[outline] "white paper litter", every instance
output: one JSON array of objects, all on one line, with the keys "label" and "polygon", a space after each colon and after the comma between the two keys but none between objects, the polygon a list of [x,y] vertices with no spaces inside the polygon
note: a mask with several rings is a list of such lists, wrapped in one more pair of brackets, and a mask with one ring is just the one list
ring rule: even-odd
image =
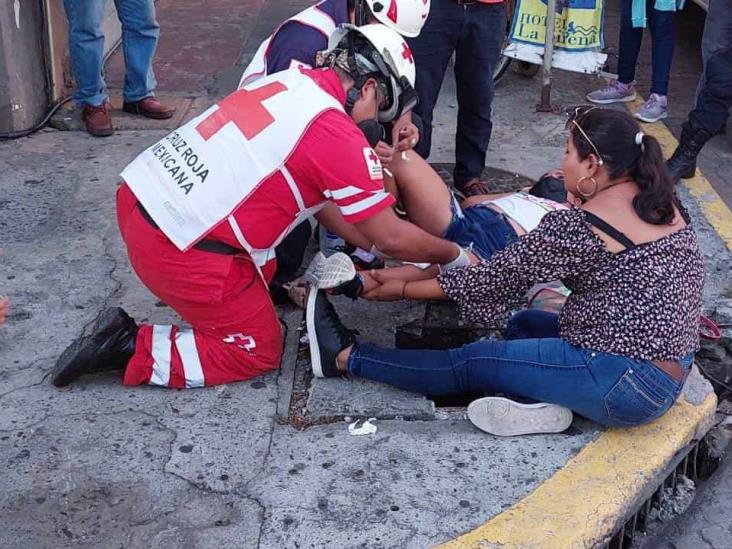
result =
[{"label": "white paper litter", "polygon": [[377,433],[377,426],[371,422],[376,422],[376,418],[372,417],[364,421],[362,425],[358,428],[357,426],[360,420],[358,420],[348,425],[348,430],[349,434],[354,436],[371,435]]}]

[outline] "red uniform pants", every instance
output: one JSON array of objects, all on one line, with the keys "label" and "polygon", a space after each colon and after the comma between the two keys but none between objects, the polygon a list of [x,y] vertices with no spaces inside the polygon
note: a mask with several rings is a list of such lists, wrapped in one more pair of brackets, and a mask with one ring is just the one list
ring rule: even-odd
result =
[{"label": "red uniform pants", "polygon": [[141,325],[136,340],[135,353],[128,363],[124,376],[125,385],[149,384],[177,388],[189,388],[221,384],[249,379],[278,367],[281,359],[283,340],[280,324],[266,286],[248,254],[224,255],[192,249],[181,253],[160,230],[153,227],[142,215],[137,206],[137,199],[124,184],[117,193],[117,211],[118,223],[132,267],[145,286],[162,301],[175,310],[192,329],[166,325]]}]

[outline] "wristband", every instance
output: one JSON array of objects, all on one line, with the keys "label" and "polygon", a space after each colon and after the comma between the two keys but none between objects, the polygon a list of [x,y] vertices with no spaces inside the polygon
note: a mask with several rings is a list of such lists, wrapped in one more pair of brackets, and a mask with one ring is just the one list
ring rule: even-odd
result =
[{"label": "wristband", "polygon": [[470,266],[470,261],[465,251],[462,247],[459,247],[459,253],[457,257],[448,263],[443,265],[439,265],[439,271],[441,274],[450,270],[456,267]]}]

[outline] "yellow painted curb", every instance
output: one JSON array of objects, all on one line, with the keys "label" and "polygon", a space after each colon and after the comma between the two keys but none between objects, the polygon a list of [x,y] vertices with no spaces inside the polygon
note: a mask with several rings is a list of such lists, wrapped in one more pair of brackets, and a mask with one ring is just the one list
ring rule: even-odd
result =
[{"label": "yellow painted curb", "polygon": [[[693,179],[682,180],[682,184],[686,187],[698,203],[704,216],[726,245],[728,249],[732,252],[732,212],[719,196],[698,168]],[[641,123],[644,132],[656,138],[660,144],[667,159],[677,147],[678,142],[668,129],[664,123],[647,124]],[[634,101],[626,104],[630,110],[635,111],[642,105],[643,99],[639,97]]]},{"label": "yellow painted curb", "polygon": [[679,450],[704,433],[713,419],[717,401],[715,393],[711,392],[701,404],[693,405],[682,396],[666,414],[651,424],[629,429],[608,429],[596,440],[585,447],[561,469],[523,500],[476,529],[440,546],[444,549],[481,548],[517,548],[566,549],[591,547],[608,539],[647,484],[656,480]]}]

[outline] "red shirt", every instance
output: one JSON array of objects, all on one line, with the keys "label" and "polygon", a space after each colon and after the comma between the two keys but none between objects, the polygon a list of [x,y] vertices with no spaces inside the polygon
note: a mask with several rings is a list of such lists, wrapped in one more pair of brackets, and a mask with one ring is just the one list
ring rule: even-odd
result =
[{"label": "red shirt", "polygon": [[[296,183],[306,209],[330,199],[338,205],[346,221],[357,224],[394,203],[395,198],[384,190],[380,164],[361,131],[346,113],[329,109],[317,117],[311,124],[285,164]],[[256,249],[269,249],[279,235],[292,223],[299,211],[295,198],[283,176],[278,172],[265,180],[233,214],[246,239]],[[310,77],[325,91],[344,105],[346,94],[335,71],[328,69],[303,69],[303,73]],[[228,223],[223,222],[209,233],[206,238],[224,242],[237,248],[241,247]]]}]

